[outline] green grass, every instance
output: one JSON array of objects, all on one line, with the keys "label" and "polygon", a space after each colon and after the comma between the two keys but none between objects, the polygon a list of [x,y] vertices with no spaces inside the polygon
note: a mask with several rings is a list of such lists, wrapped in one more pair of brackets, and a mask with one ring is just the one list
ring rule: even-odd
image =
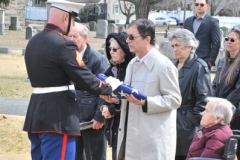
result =
[{"label": "green grass", "polygon": [[19,98],[29,98],[32,92],[32,87],[31,87],[29,82],[25,82],[26,75],[23,76],[0,76],[0,97],[4,97]]}]

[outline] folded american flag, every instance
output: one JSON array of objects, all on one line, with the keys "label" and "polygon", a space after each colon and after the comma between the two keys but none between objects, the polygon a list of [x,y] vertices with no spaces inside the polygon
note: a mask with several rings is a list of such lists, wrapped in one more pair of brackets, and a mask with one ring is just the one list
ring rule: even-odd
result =
[{"label": "folded american flag", "polygon": [[[126,99],[125,95],[128,94],[133,94],[135,98],[136,98],[140,100],[146,100],[147,98],[147,96],[135,89],[130,86],[123,83],[124,84],[119,85],[112,93],[112,97],[118,98],[121,99]],[[105,81],[108,77],[106,75],[102,74],[98,74],[97,76],[100,80]]]}]

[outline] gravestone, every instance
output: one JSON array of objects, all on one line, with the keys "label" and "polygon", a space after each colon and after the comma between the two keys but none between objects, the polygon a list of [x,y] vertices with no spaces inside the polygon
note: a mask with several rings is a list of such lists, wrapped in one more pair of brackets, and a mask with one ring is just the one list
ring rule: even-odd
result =
[{"label": "gravestone", "polygon": [[165,41],[161,41],[159,45],[159,50],[160,52],[171,60],[175,59],[175,54],[174,56],[173,50],[171,46],[171,42],[167,40]]},{"label": "gravestone", "polygon": [[107,36],[107,31],[108,21],[106,20],[99,20],[97,21],[96,36],[98,38],[106,38]]},{"label": "gravestone", "polygon": [[221,30],[222,28],[223,33],[223,37],[226,37],[227,33],[231,30],[229,28],[225,27],[220,27]]},{"label": "gravestone", "polygon": [[126,31],[124,25],[122,25],[118,27],[118,32]]},{"label": "gravestone", "polygon": [[28,39],[27,40],[31,38],[32,38],[33,34],[33,28],[31,26],[27,26],[29,27],[26,27],[26,38],[24,39]]},{"label": "gravestone", "polygon": [[22,55],[25,55],[26,49],[22,49]]},{"label": "gravestone", "polygon": [[115,24],[111,23],[109,24],[108,25],[108,31],[107,35],[109,35],[111,33],[115,33],[115,29],[117,28]]},{"label": "gravestone", "polygon": [[89,30],[92,31],[96,31],[96,22],[94,21],[90,21],[89,24]]},{"label": "gravestone", "polygon": [[0,47],[0,53],[8,54],[11,53],[11,49],[7,47]]},{"label": "gravestone", "polygon": [[16,30],[21,30],[21,28],[19,24],[18,17],[11,17],[11,23],[9,27],[9,30],[13,30],[18,31]]},{"label": "gravestone", "polygon": [[5,24],[4,23],[4,9],[0,9],[0,35],[4,35]]}]

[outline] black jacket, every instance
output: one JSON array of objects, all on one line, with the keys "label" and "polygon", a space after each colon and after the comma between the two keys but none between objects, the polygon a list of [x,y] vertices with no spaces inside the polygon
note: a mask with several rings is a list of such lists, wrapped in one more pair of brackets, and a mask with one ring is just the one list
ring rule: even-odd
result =
[{"label": "black jacket", "polygon": [[[77,85],[79,89],[86,90],[94,94],[111,94],[112,90],[111,88],[105,85],[99,86],[99,79],[93,75],[89,69],[81,63],[81,59],[78,52],[76,52],[77,48],[76,44],[68,39],[67,37],[63,36],[64,32],[56,26],[51,24],[47,24],[43,31],[40,32],[30,39],[26,48],[25,59],[26,66],[32,87],[52,87],[65,86],[71,84],[72,82]],[[78,113],[78,106],[76,100],[76,93],[72,90],[66,90],[66,91],[37,94],[32,94],[30,100],[26,117],[23,129],[28,132],[37,133],[45,132],[58,133],[64,133],[74,135],[79,135],[80,131]]]},{"label": "black jacket", "polygon": [[239,114],[240,94],[240,63],[238,64],[234,73],[232,76],[232,83],[228,86],[226,86],[225,82],[229,68],[235,59],[233,58],[228,58],[228,61],[225,69],[220,82],[219,84],[219,80],[220,72],[223,66],[224,62],[224,57],[220,59],[219,60],[217,67],[217,71],[214,79],[212,85],[212,96],[217,97],[224,98],[228,100],[236,107],[237,111],[235,114]]},{"label": "black jacket", "polygon": [[[110,66],[105,73],[105,75],[115,77],[119,79],[120,81],[124,81],[127,66],[131,59],[135,57],[135,54],[130,52],[127,44],[125,41],[125,37],[126,33],[125,32],[121,32],[119,33],[113,33],[109,34],[106,40],[106,54],[110,64]],[[121,109],[120,108],[120,104],[110,104],[104,101],[102,101],[103,106],[104,105],[107,105],[110,113],[112,115],[114,115],[114,117],[105,120],[105,135],[108,141],[109,146],[112,147],[117,147],[117,143],[118,129],[120,121],[120,113]],[[109,41],[112,38],[114,38],[118,43],[124,51],[125,55],[125,60],[120,64],[116,65],[111,62],[111,57],[110,53],[108,49],[110,44]],[[113,74],[116,73],[118,74]]]},{"label": "black jacket", "polygon": [[[100,110],[100,106],[101,106],[99,103],[100,98],[99,95],[95,95],[85,91],[77,90],[79,89],[78,86],[75,86],[77,95],[77,99],[79,108],[79,114],[80,122],[83,122],[90,121],[93,119],[99,122],[104,122],[104,118]],[[85,51],[83,56],[83,60],[88,69],[95,75],[100,74],[98,73],[103,73],[107,70],[108,66],[108,64],[106,58],[101,54],[92,48],[87,44],[87,47]]]},{"label": "black jacket", "polygon": [[[203,59],[205,62],[209,62],[213,65],[215,65],[215,61],[219,52],[220,45],[221,43],[220,39],[220,35],[219,20],[210,16],[211,15],[206,14],[195,35],[196,39],[199,40],[200,43],[198,49],[197,47],[196,53],[198,57]],[[184,23],[184,28],[190,30],[193,34],[193,22],[195,18],[195,16],[190,16],[192,17],[187,18],[185,22]]]},{"label": "black jacket", "polygon": [[[178,71],[179,75],[179,84],[182,97],[182,102],[180,108],[177,109],[177,146],[176,155],[181,155],[186,156],[191,143],[191,141],[195,133],[195,127],[199,126],[200,124],[201,117],[200,113],[204,110],[206,104],[205,99],[211,95],[211,84],[210,73],[208,69],[207,64],[194,53],[191,53],[186,61],[180,70]],[[174,60],[174,64],[177,66],[179,60]]]}]

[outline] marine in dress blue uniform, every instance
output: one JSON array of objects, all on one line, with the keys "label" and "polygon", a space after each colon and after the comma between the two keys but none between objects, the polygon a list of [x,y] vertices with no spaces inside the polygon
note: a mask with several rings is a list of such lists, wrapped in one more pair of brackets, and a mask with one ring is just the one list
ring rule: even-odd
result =
[{"label": "marine in dress blue uniform", "polygon": [[[25,61],[27,70],[31,84],[34,89],[31,96],[25,121],[23,130],[28,132],[28,135],[31,142],[31,154],[33,160],[56,160],[60,159],[73,160],[75,157],[75,137],[80,135],[78,112],[78,105],[76,101],[76,94],[72,82],[80,89],[87,91],[93,94],[111,95],[112,88],[103,83],[87,69],[79,54],[77,47],[73,41],[69,40],[66,36],[70,28],[73,24],[71,21],[72,17],[77,16],[78,10],[83,6],[76,3],[65,1],[61,1],[57,1],[47,2],[52,4],[48,23],[43,30],[31,38],[26,48]],[[66,18],[69,21],[66,23]]]}]

